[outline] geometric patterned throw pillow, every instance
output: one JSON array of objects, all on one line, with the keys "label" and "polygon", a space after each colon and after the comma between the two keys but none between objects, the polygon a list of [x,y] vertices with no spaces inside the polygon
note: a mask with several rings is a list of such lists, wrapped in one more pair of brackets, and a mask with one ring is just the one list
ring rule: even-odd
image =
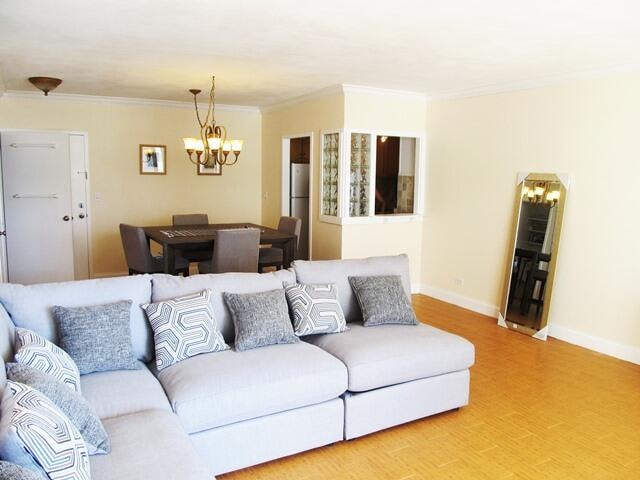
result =
[{"label": "geometric patterned throw pillow", "polygon": [[199,354],[228,350],[229,346],[225,342],[223,337],[217,328],[211,303],[211,290],[207,289],[198,293],[159,302],[141,305],[145,311],[154,333],[154,338],[157,370],[159,371],[181,361]]},{"label": "geometric patterned throw pillow", "polygon": [[337,296],[337,290],[335,284],[308,285],[303,284],[285,286],[286,297],[293,314],[294,331],[297,336],[331,333],[339,333],[348,330],[345,317]]},{"label": "geometric patterned throw pillow", "polygon": [[2,401],[1,412],[3,419],[0,435],[0,457],[22,467],[38,471],[50,480],[90,480],[90,467],[88,453],[83,438],[75,427],[49,399],[37,390],[16,382],[8,381]]},{"label": "geometric patterned throw pillow", "polygon": [[56,345],[36,333],[26,329],[16,328],[15,343],[15,354],[14,361],[37,369],[44,373],[51,375],[78,393],[81,393],[80,380],[80,375],[78,368],[73,360],[66,352]]}]

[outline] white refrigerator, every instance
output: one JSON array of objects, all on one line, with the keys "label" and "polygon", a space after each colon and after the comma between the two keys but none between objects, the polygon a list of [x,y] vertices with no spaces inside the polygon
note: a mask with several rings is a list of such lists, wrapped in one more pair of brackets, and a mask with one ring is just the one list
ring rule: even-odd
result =
[{"label": "white refrigerator", "polygon": [[309,241],[309,164],[292,163],[290,173],[290,215],[302,219],[302,225],[300,238],[296,259],[309,260],[308,245]]}]

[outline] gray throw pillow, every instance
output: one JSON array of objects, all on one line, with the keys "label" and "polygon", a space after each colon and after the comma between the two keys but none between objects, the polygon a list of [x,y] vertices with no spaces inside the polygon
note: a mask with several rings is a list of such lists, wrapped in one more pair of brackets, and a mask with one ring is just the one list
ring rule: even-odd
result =
[{"label": "gray throw pillow", "polygon": [[418,321],[402,284],[401,276],[363,276],[361,277],[349,277],[349,282],[354,292],[362,312],[364,326],[373,326],[387,324],[394,324],[417,325]]},{"label": "gray throw pillow", "polygon": [[78,393],[73,391],[57,379],[29,366],[16,363],[7,363],[6,370],[8,380],[20,383],[36,389],[43,394],[50,400],[64,413],[80,432],[86,444],[89,455],[110,453],[110,444],[108,435],[92,406]]},{"label": "gray throw pillow", "polygon": [[287,302],[283,288],[271,291],[249,294],[236,294],[224,292],[224,300],[231,314],[235,328],[235,350],[242,351],[275,344],[287,344],[300,342],[294,333],[289,315]]},{"label": "gray throw pillow", "polygon": [[43,480],[42,476],[34,470],[28,469],[9,462],[4,461],[0,461],[0,480]]},{"label": "gray throw pillow", "polygon": [[134,370],[140,368],[133,351],[131,339],[130,313],[132,302],[128,300],[102,305],[70,308],[59,306],[52,307],[53,314],[57,324],[60,347],[68,353],[75,362],[81,374],[104,371],[117,370]]}]

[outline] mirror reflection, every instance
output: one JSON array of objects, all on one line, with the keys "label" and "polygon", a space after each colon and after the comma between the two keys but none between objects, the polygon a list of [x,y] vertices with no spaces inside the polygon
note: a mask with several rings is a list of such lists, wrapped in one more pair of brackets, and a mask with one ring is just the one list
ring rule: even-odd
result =
[{"label": "mirror reflection", "polygon": [[557,251],[555,230],[559,224],[560,199],[563,194],[562,182],[556,181],[538,181],[527,178],[521,188],[521,202],[515,238],[515,248],[511,266],[511,271],[506,308],[506,321],[537,331],[546,325],[545,310],[545,302],[550,293],[549,283],[550,267]]}]

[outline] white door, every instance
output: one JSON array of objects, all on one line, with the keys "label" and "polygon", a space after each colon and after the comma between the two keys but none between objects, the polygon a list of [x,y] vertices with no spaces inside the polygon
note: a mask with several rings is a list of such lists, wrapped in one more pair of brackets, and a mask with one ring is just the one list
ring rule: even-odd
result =
[{"label": "white door", "polygon": [[[78,188],[78,172],[72,169],[71,151],[80,151],[84,160],[84,136],[64,133],[6,131],[1,133],[2,174],[8,282],[27,284],[45,282],[71,280],[79,277],[88,278],[88,260],[84,254],[79,255],[74,252],[74,222],[79,221],[83,226],[76,227],[75,237],[81,238],[78,232],[84,230],[84,244],[79,247],[87,251],[86,224],[86,197],[82,197],[82,209],[72,201],[72,183]],[[81,190],[86,190],[86,173],[83,166]],[[76,270],[76,258],[87,265]],[[77,137],[82,138],[82,148],[78,143]]]}]

